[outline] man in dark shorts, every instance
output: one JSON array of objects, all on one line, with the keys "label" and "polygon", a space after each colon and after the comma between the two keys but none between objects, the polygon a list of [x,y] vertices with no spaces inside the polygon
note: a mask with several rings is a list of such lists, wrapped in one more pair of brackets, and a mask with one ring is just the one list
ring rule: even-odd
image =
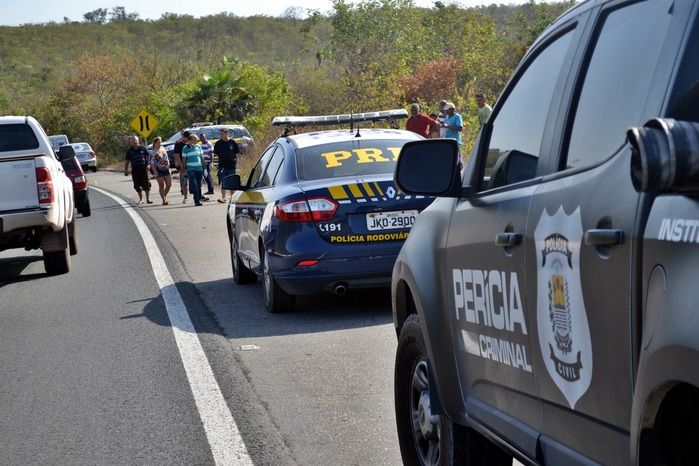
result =
[{"label": "man in dark shorts", "polygon": [[214,153],[218,158],[218,176],[221,189],[221,198],[217,200],[220,203],[226,203],[226,190],[234,191],[234,186],[231,184],[233,177],[236,173],[237,156],[240,151],[236,142],[229,138],[228,129],[223,127],[220,131],[220,139],[214,144]]},{"label": "man in dark shorts", "polygon": [[183,203],[187,203],[188,195],[188,189],[187,170],[182,161],[182,150],[187,143],[190,133],[189,131],[181,131],[181,138],[176,141],[173,150],[175,165],[179,173],[179,179],[182,195],[184,196]]},{"label": "man in dark shorts", "polygon": [[150,205],[152,202],[149,197],[151,186],[148,173],[148,166],[149,154],[147,150],[144,146],[139,144],[139,138],[134,135],[129,138],[130,146],[126,153],[124,173],[128,177],[128,172],[129,164],[131,164],[133,185],[139,197],[139,204],[143,204],[143,191],[145,191],[146,201]]}]

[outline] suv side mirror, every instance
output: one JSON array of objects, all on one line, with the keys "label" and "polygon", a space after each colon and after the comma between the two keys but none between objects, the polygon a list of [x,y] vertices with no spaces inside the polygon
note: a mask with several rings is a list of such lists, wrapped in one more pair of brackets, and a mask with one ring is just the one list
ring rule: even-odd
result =
[{"label": "suv side mirror", "polygon": [[632,149],[631,168],[631,176],[634,187],[639,192],[661,193],[671,191],[693,193],[699,192],[699,123],[657,118],[647,122],[642,128],[632,128],[627,131],[627,137]]},{"label": "suv side mirror", "polygon": [[458,197],[462,194],[459,157],[459,147],[456,141],[452,139],[429,139],[408,142],[402,147],[394,175],[395,182],[402,191],[409,194],[446,197]]},{"label": "suv side mirror", "polygon": [[61,161],[69,160],[74,158],[75,156],[75,152],[72,146],[64,145],[58,149],[58,159]]}]

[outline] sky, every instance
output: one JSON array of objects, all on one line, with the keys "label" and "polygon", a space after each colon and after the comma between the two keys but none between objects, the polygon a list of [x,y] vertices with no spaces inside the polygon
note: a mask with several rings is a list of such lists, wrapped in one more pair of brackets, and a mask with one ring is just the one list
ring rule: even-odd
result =
[{"label": "sky", "polygon": [[[128,13],[137,12],[142,19],[158,19],[165,12],[190,15],[197,17],[227,12],[240,16],[262,15],[279,16],[289,7],[299,7],[305,9],[315,9],[324,13],[332,10],[332,0],[193,0],[112,0],[106,1],[92,0],[0,0],[0,11],[5,11],[4,15],[0,16],[0,25],[15,26],[30,23],[62,22],[65,16],[72,21],[82,21],[84,13],[103,8],[110,10],[115,6],[123,6]],[[455,3],[465,6],[485,5],[494,3],[513,4],[527,3],[528,0],[441,0],[446,4]],[[414,0],[417,6],[430,7],[434,4],[434,0]]]}]

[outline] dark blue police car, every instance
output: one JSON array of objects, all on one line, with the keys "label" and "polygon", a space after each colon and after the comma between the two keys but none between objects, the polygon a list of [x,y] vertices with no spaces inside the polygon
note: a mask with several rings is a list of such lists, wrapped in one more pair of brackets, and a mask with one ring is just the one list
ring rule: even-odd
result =
[{"label": "dark blue police car", "polygon": [[[227,219],[234,281],[239,284],[256,282],[258,274],[263,279],[266,308],[272,313],[293,309],[295,296],[329,291],[339,295],[351,288],[363,288],[389,285],[395,259],[418,213],[431,203],[431,198],[402,194],[393,183],[393,173],[398,155],[404,143],[421,138],[414,133],[398,129],[354,128],[355,123],[408,117],[404,109],[362,114],[274,118],[273,125],[286,127],[284,133],[263,152],[245,184],[232,197],[228,208]],[[328,125],[348,125],[344,128],[290,135],[291,131],[303,126]]]}]

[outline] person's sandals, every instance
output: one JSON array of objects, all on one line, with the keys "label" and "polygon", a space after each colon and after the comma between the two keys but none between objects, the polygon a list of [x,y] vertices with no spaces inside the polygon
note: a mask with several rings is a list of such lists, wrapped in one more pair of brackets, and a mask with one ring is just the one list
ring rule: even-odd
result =
[{"label": "person's sandals", "polygon": [[144,201],[143,203],[143,200],[139,200],[138,205],[143,205]]},{"label": "person's sandals", "polygon": [[154,202],[151,200],[147,200],[148,205],[149,204],[152,204]]},{"label": "person's sandals", "polygon": [[224,199],[219,198],[218,200],[217,198],[217,202],[221,203],[225,203],[228,202]]}]

